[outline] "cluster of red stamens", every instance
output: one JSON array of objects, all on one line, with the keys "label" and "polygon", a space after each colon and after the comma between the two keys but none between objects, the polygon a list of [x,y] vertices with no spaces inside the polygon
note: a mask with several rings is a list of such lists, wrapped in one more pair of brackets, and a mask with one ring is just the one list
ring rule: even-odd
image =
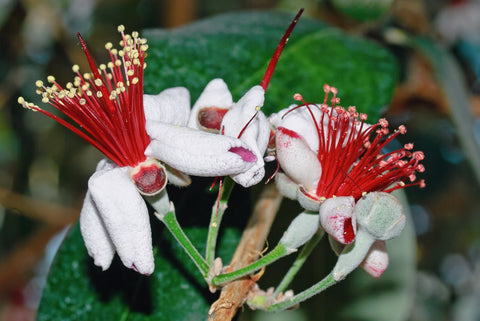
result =
[{"label": "cluster of red stamens", "polygon": [[[406,133],[406,128],[402,125],[393,133],[389,135],[388,122],[384,119],[373,125],[366,124],[367,115],[358,113],[354,107],[344,108],[336,105],[339,101],[336,88],[324,85],[325,97],[322,106],[305,102],[300,94],[296,94],[294,98],[304,103],[294,108],[288,112],[302,107],[306,108],[311,116],[318,134],[319,143],[317,157],[321,165],[322,171],[314,196],[321,201],[336,196],[352,196],[357,200],[367,192],[377,191],[390,192],[394,190],[414,185],[425,186],[424,180],[416,181],[416,172],[424,172],[425,167],[419,162],[425,158],[423,152],[419,151],[412,152],[413,144],[405,144],[403,148],[383,154],[382,151],[397,135]],[[321,112],[320,120],[316,118],[311,108],[319,108]],[[329,92],[333,94],[330,108],[327,104]]]},{"label": "cluster of red stamens", "polygon": [[105,47],[109,52],[110,60],[107,65],[102,64],[97,68],[82,37],[78,34],[78,38],[87,58],[91,71],[82,75],[77,64],[72,68],[76,76],[73,83],[69,83],[63,88],[55,80],[53,76],[48,77],[49,86],[44,85],[42,81],[37,81],[37,93],[41,95],[43,103],[48,103],[70,118],[76,125],[72,124],[53,114],[44,110],[20,97],[18,102],[26,108],[40,112],[55,120],[81,137],[94,146],[119,166],[134,166],[146,160],[144,152],[150,141],[145,129],[145,117],[143,103],[143,71],[146,66],[145,61],[147,47],[145,39],[139,38],[138,33],[124,34],[124,27],[120,25],[118,29],[122,36],[121,50],[114,49],[112,43],[107,43]]}]

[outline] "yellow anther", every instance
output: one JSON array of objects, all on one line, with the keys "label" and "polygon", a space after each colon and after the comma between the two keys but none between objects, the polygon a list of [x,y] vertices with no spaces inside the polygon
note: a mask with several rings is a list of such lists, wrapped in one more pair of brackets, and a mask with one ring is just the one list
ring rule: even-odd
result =
[{"label": "yellow anther", "polygon": [[101,79],[97,78],[94,82],[96,86],[102,86],[103,83]]},{"label": "yellow anther", "polygon": [[119,82],[118,81],[116,85],[119,89],[120,88],[124,87],[124,83],[120,81]]},{"label": "yellow anther", "polygon": [[96,95],[98,98],[102,98],[103,96],[102,92],[101,91],[97,91],[96,94]]},{"label": "yellow anther", "polygon": [[133,31],[132,33],[132,37],[134,38],[138,38],[139,34],[137,31]]},{"label": "yellow anther", "polygon": [[122,65],[122,61],[117,59],[115,62],[115,65],[119,67]]},{"label": "yellow anther", "polygon": [[125,65],[127,68],[131,66],[132,65],[131,61],[127,61],[126,60]]},{"label": "yellow anther", "polygon": [[41,80],[37,80],[35,84],[36,84],[37,87],[42,87],[43,86],[43,82]]},{"label": "yellow anther", "polygon": [[92,91],[88,90],[89,91],[86,91],[87,96],[92,96]]},{"label": "yellow anther", "polygon": [[73,84],[70,82],[69,81],[66,85],[67,90],[68,89],[72,89],[73,88]]},{"label": "yellow anther", "polygon": [[79,99],[79,104],[81,105],[85,105],[86,104],[86,100],[84,98],[80,98],[82,99]]},{"label": "yellow anther", "polygon": [[114,66],[113,62],[108,62],[107,67],[108,65],[109,70],[110,69],[114,68]]},{"label": "yellow anther", "polygon": [[42,88],[37,88],[36,90],[36,94],[40,95],[40,94],[44,93],[43,92]]},{"label": "yellow anther", "polygon": [[132,79],[132,84],[134,84],[134,85],[138,83],[139,79],[136,77]]},{"label": "yellow anther", "polygon": [[144,63],[143,68],[144,69],[146,69],[147,65],[147,63]]},{"label": "yellow anther", "polygon": [[47,81],[50,83],[54,83],[55,81],[55,77],[51,75],[47,77]]},{"label": "yellow anther", "polygon": [[105,47],[108,51],[109,50],[113,48],[113,44],[111,42],[107,42],[105,45]]},{"label": "yellow anther", "polygon": [[86,83],[82,85],[81,89],[84,91],[85,91],[91,86],[87,83]]},{"label": "yellow anther", "polygon": [[79,71],[79,66],[75,64],[75,65],[72,66],[72,70],[74,73],[78,73]]},{"label": "yellow anther", "polygon": [[104,64],[100,64],[99,68],[103,71],[106,70],[106,65]]},{"label": "yellow anther", "polygon": [[133,61],[133,64],[137,66],[141,65],[140,64],[140,60],[137,58],[136,57]]},{"label": "yellow anther", "polygon": [[83,77],[84,77],[85,80],[89,80],[91,78],[91,74],[89,73],[84,73]]},{"label": "yellow anther", "polygon": [[140,48],[140,50],[144,52],[148,50],[148,45],[141,45]]},{"label": "yellow anther", "polygon": [[43,97],[42,100],[43,103],[48,103],[49,101],[50,100],[46,97]]},{"label": "yellow anther", "polygon": [[125,55],[125,51],[123,50],[119,50],[118,53],[119,56],[122,57]]},{"label": "yellow anther", "polygon": [[255,109],[256,111],[260,111],[261,107],[262,106],[256,106]]},{"label": "yellow anther", "polygon": [[134,74],[134,70],[131,69],[127,71],[127,75],[129,76],[133,76]]},{"label": "yellow anther", "polygon": [[24,98],[20,96],[21,97],[18,97],[17,101],[18,103],[23,105],[25,102]]},{"label": "yellow anther", "polygon": [[117,55],[118,54],[118,50],[114,48],[111,50],[112,55]]},{"label": "yellow anther", "polygon": [[120,32],[123,32],[125,29],[124,25],[119,25],[117,29],[119,33]]}]

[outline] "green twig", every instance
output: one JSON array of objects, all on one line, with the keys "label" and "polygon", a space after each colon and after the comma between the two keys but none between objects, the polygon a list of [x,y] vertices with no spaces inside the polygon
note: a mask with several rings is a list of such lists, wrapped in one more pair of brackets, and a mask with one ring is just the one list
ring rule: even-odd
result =
[{"label": "green twig", "polygon": [[171,211],[165,214],[161,214],[155,213],[156,217],[163,222],[175,238],[179,244],[183,247],[185,251],[196,265],[200,271],[202,275],[206,278],[208,275],[209,270],[209,266],[205,260],[191,242],[182,229],[177,221],[176,216],[174,211]]},{"label": "green twig", "polygon": [[219,191],[220,195],[218,200],[217,200],[212,208],[212,210],[208,233],[206,248],[206,256],[205,256],[207,264],[212,265],[214,261],[215,257],[215,250],[217,242],[218,234],[223,215],[228,206],[228,200],[235,183],[229,176],[224,178],[223,184],[220,185],[221,190]]},{"label": "green twig", "polygon": [[294,306],[299,303],[304,301],[317,294],[325,290],[329,287],[338,282],[334,278],[332,272],[326,277],[320,281],[316,284],[300,293],[287,300],[271,305],[265,309],[270,312],[274,312],[284,310]]},{"label": "green twig", "polygon": [[252,273],[273,262],[291,253],[287,251],[287,250],[282,244],[278,244],[275,248],[266,255],[254,262],[244,267],[229,273],[219,275],[213,278],[211,282],[213,286],[220,286],[231,281],[238,279],[244,276]]},{"label": "green twig", "polygon": [[276,288],[273,296],[276,297],[287,288],[295,276],[301,268],[312,251],[322,238],[324,234],[323,230],[315,234],[305,245],[300,252],[292,265],[279,284]]}]

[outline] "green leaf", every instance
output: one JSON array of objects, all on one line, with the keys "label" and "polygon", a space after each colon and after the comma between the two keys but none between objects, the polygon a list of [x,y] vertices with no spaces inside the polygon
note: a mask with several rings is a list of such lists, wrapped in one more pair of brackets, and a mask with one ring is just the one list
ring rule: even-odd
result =
[{"label": "green leaf", "polygon": [[[115,259],[110,268],[105,272],[94,265],[85,248],[78,225],[74,227],[59,251],[51,268],[38,313],[37,320],[42,321],[60,320],[64,321],[75,320],[107,320],[111,321],[156,320],[204,320],[210,305],[215,297],[208,292],[204,281],[181,247],[168,238],[162,237],[168,232],[158,223],[154,221],[155,260],[155,272],[148,278],[124,267],[119,260]],[[228,262],[240,235],[233,229],[227,229],[223,236],[219,253]],[[207,232],[205,228],[187,228],[186,233],[199,248],[203,252]]]},{"label": "green leaf", "polygon": [[[214,78],[223,78],[229,86],[236,101],[251,87],[260,83],[273,52],[294,15],[276,12],[247,12],[220,15],[188,26],[172,30],[150,30],[143,33],[149,42],[148,66],[145,73],[145,92],[153,94],[172,86],[186,86],[191,92],[193,101],[197,98],[207,83]],[[347,35],[336,29],[328,28],[320,22],[303,17],[299,21],[288,42],[280,59],[266,94],[266,100],[263,110],[267,115],[296,103],[291,96],[300,91],[306,100],[314,102],[324,102],[323,84],[327,83],[338,88],[342,106],[355,105],[361,111],[369,114],[371,122],[378,119],[380,109],[389,102],[396,82],[397,66],[394,58],[388,51],[375,43]]]}]

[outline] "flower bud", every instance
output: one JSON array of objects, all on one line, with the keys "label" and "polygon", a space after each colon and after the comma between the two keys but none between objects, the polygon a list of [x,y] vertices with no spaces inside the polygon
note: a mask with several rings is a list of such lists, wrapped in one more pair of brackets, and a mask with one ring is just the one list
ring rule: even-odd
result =
[{"label": "flower bud", "polygon": [[375,278],[379,278],[388,267],[389,259],[385,241],[376,241],[371,247],[367,255],[364,260],[360,266],[370,275]]},{"label": "flower bud", "polygon": [[355,199],[351,196],[345,196],[343,197],[335,197],[327,199],[321,204],[319,213],[321,224],[326,233],[327,233],[339,242],[343,244],[349,244],[354,241],[356,232],[356,222],[354,214]]},{"label": "flower bud", "polygon": [[288,252],[293,252],[295,251],[313,237],[313,235],[318,231],[319,225],[319,221],[318,216],[319,215],[305,212],[302,212],[292,221],[282,237],[279,242],[281,244],[286,248]]},{"label": "flower bud", "polygon": [[406,224],[406,219],[403,213],[400,203],[390,194],[382,192],[372,192],[374,193],[369,193],[358,201],[355,210],[355,214],[358,225],[364,227],[376,240],[388,240],[399,236]]}]

